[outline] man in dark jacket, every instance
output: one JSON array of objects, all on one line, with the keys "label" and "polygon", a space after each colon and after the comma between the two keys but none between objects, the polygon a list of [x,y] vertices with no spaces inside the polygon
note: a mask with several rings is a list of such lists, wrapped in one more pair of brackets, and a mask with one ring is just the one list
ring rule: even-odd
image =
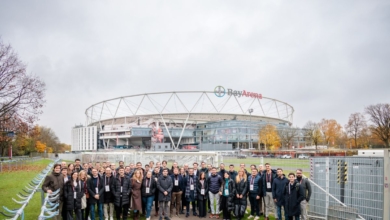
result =
[{"label": "man in dark jacket", "polygon": [[190,203],[192,203],[193,212],[193,216],[197,216],[196,209],[197,192],[196,190],[197,186],[198,178],[194,173],[194,172],[193,168],[189,168],[189,175],[185,177],[184,183],[185,185],[185,191],[186,205],[187,209],[186,212],[186,217],[189,217],[190,208]]},{"label": "man in dark jacket", "polygon": [[98,172],[96,168],[92,168],[92,178],[89,179],[87,183],[87,187],[89,195],[90,210],[90,214],[91,220],[95,220],[95,205],[99,206],[98,207],[99,220],[104,218],[103,217],[103,212],[104,192],[104,185],[103,181],[101,177],[99,177]]},{"label": "man in dark jacket", "polygon": [[83,171],[83,167],[82,167],[80,159],[75,159],[74,169],[78,174],[82,169]]},{"label": "man in dark jacket", "polygon": [[236,181],[237,171],[234,170],[234,166],[235,165],[231,164],[229,166],[229,172],[228,170],[231,179],[234,181]]},{"label": "man in dark jacket", "polygon": [[[288,183],[289,181],[285,176],[283,173],[283,169],[279,168],[277,170],[277,178],[275,178],[272,187],[272,196],[274,200],[276,207],[277,211],[277,215],[278,219],[282,220],[282,214],[281,212],[282,206],[285,210],[284,191],[285,187]],[[288,219],[286,212],[285,213],[285,219]]]},{"label": "man in dark jacket", "polygon": [[[59,212],[60,214],[62,213],[63,199],[63,198],[64,179],[60,172],[61,170],[61,164],[55,164],[53,168],[53,172],[50,175],[46,176],[46,177],[42,185],[42,190],[47,193],[50,194],[60,189]],[[55,216],[54,219],[61,219],[60,215]]]},{"label": "man in dark jacket", "polygon": [[170,213],[172,216],[173,210],[173,204],[177,204],[175,205],[176,209],[176,216],[178,216],[180,210],[182,197],[182,194],[185,188],[183,177],[180,175],[179,174],[179,170],[176,166],[176,168],[173,168],[173,175],[171,175],[172,181],[173,183],[172,196],[170,207]]},{"label": "man in dark jacket", "polygon": [[117,220],[121,219],[120,218],[121,213],[122,214],[123,220],[126,220],[128,216],[128,212],[130,204],[131,183],[130,178],[124,175],[124,168],[120,168],[118,172],[119,174],[115,179],[113,182],[112,186],[112,190],[115,198],[114,201],[115,208],[116,212],[116,216]]},{"label": "man in dark jacket", "polygon": [[113,178],[111,168],[107,167],[106,167],[104,177],[103,175],[104,189],[104,216],[106,220],[111,219],[109,220],[113,220],[114,216],[113,217],[114,209],[114,197],[112,191],[112,184],[114,180],[114,176]]},{"label": "man in dark jacket", "polygon": [[208,177],[208,169],[205,162],[201,162],[201,167],[200,172],[204,172],[206,176],[207,179]]},{"label": "man in dark jacket", "polygon": [[[158,201],[159,203],[159,190],[157,190],[156,189],[154,198],[155,210],[155,214],[156,218],[158,216],[159,208]],[[157,168],[157,165],[154,169],[153,174],[152,172],[152,177],[153,177],[156,183],[157,183],[158,179],[159,178],[161,174],[160,173],[160,167],[158,166]],[[156,164],[159,163],[158,161]]]},{"label": "man in dark jacket", "polygon": [[[217,174],[216,169],[214,166],[211,171],[211,176],[207,179],[209,188],[209,200],[211,208],[211,212],[210,218],[213,218],[214,216],[219,218],[219,212],[220,196],[219,191],[223,182],[222,177]],[[214,204],[216,204],[216,208],[215,208]]]},{"label": "man in dark jacket", "polygon": [[224,177],[224,173],[228,171],[225,170],[225,166],[224,163],[221,163],[220,165],[220,169],[218,173],[219,177],[220,175],[222,179]]},{"label": "man in dark jacket", "polygon": [[297,169],[296,172],[296,176],[297,182],[299,182],[302,187],[305,199],[303,199],[300,205],[301,209],[301,219],[306,220],[308,219],[307,212],[307,203],[309,202],[312,192],[311,185],[308,179],[302,177],[302,169]]},{"label": "man in dark jacket", "polygon": [[274,201],[272,195],[272,184],[277,175],[276,172],[276,170],[272,170],[271,167],[272,166],[268,163],[265,164],[266,169],[263,173],[262,181],[263,187],[263,193],[265,204],[265,209],[266,207],[265,214],[265,219],[268,220],[269,218],[269,213],[273,211],[274,209]]},{"label": "man in dark jacket", "polygon": [[172,180],[170,176],[168,176],[168,169],[166,168],[164,169],[163,170],[163,174],[159,178],[157,182],[157,186],[159,193],[159,220],[162,220],[164,216],[163,217],[163,212],[166,220],[170,220],[169,216],[169,203],[171,200],[171,193],[173,186]]},{"label": "man in dark jacket", "polygon": [[286,214],[288,217],[288,219],[293,219],[294,216],[296,218],[294,219],[299,219],[300,213],[300,204],[303,199],[304,201],[304,193],[302,187],[299,182],[298,183],[295,179],[295,174],[293,173],[289,173],[289,182],[285,187],[284,193],[285,197],[285,210]]},{"label": "man in dark jacket", "polygon": [[[264,191],[260,190],[260,198],[258,204],[259,202],[259,207],[260,215],[263,215],[264,212],[263,211],[265,210],[264,203],[265,205],[263,192]],[[263,174],[263,166],[261,163],[258,167],[258,174],[260,177],[261,181],[259,183],[259,188],[262,189],[263,189],[263,184],[262,180]]]},{"label": "man in dark jacket", "polygon": [[249,194],[248,194],[251,207],[251,212],[249,217],[248,218],[248,219],[252,219],[253,218],[256,220],[258,220],[260,216],[258,202],[259,197],[260,199],[259,192],[261,189],[259,188],[260,176],[259,178],[257,169],[252,169],[251,175],[249,176],[248,177],[248,190]]}]

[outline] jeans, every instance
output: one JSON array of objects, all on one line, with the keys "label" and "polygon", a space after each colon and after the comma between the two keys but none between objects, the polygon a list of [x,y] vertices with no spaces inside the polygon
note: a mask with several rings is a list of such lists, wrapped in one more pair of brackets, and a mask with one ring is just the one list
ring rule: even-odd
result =
[{"label": "jeans", "polygon": [[[220,196],[218,192],[215,194],[214,194],[211,192],[209,192],[210,203],[212,214],[219,214],[219,204]],[[214,201],[216,201],[216,209],[214,206]]]},{"label": "jeans", "polygon": [[142,199],[144,206],[146,210],[146,216],[144,217],[149,218],[150,216],[153,204],[154,198],[154,196],[149,196],[147,197],[142,197]]},{"label": "jeans", "polygon": [[249,194],[249,198],[251,209],[251,215],[254,216],[260,216],[259,209],[258,200],[256,198],[257,195],[255,194]]},{"label": "jeans", "polygon": [[[103,204],[99,202],[97,202],[96,205],[98,206],[98,210],[99,220],[102,219],[103,219]],[[91,220],[95,220],[95,204],[91,204],[90,207],[90,216]]]},{"label": "jeans", "polygon": [[[275,204],[277,211],[277,215],[278,219],[282,219],[282,215],[281,211],[282,207],[283,207],[284,211],[285,209],[285,207],[284,206],[280,206],[279,206]],[[285,219],[289,219],[288,218],[286,211],[284,214],[285,214]]]}]

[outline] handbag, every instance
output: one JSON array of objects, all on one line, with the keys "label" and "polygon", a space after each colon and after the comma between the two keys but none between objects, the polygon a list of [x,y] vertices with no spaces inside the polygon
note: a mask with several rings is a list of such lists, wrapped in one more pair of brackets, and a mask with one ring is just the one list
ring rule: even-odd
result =
[{"label": "handbag", "polygon": [[[84,193],[81,199],[81,209],[85,209],[87,206],[87,201],[86,194]],[[81,181],[80,184],[80,192],[82,192],[81,187],[82,189],[81,185]]]}]

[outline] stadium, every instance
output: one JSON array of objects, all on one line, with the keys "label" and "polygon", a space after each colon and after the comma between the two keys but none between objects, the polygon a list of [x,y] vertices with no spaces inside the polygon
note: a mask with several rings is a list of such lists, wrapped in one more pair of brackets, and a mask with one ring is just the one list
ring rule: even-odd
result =
[{"label": "stadium", "polygon": [[213,91],[179,91],[139,94],[119,97],[99,102],[88,107],[85,112],[87,126],[77,126],[72,129],[72,151],[84,151],[102,149],[118,149],[144,148],[158,151],[177,150],[225,150],[259,148],[260,144],[258,135],[259,129],[268,124],[276,125],[277,129],[292,125],[294,109],[290,104],[271,98],[263,97],[261,93],[243,90],[237,90],[217,85]]}]

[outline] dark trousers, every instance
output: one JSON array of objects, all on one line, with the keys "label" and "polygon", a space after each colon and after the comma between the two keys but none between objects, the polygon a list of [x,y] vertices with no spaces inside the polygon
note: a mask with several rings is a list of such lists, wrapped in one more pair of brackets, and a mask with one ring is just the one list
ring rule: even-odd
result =
[{"label": "dark trousers", "polygon": [[123,220],[127,220],[130,204],[128,204],[122,205],[122,201],[120,201],[120,206],[115,206],[115,208],[116,216],[117,220],[120,220],[121,213],[122,214],[122,218]]},{"label": "dark trousers", "polygon": [[[65,219],[70,220],[76,219],[77,220],[82,220],[82,216],[81,211],[80,209],[77,209],[73,210],[67,210],[67,218]],[[73,218],[73,212],[75,213],[75,217],[77,218]]]},{"label": "dark trousers", "polygon": [[198,205],[199,213],[199,217],[206,217],[206,212],[207,214],[206,208],[206,204],[207,200],[205,199],[201,200],[199,200],[197,201]]},{"label": "dark trousers", "polygon": [[260,216],[259,209],[258,200],[256,198],[257,195],[255,194],[249,194],[249,197],[251,209],[251,215],[253,216],[257,215],[255,216]]},{"label": "dark trousers", "polygon": [[190,203],[192,203],[192,205],[194,216],[196,213],[196,200],[195,200],[191,202],[190,201],[186,201],[186,209],[187,207],[186,212],[189,213],[190,211]]},{"label": "dark trousers", "polygon": [[87,207],[83,210],[81,211],[85,214],[82,215],[84,216],[83,220],[88,220],[89,215],[90,211],[90,203],[88,203],[88,198],[87,200]]},{"label": "dark trousers", "polygon": [[[184,211],[184,208],[187,204],[187,202],[185,198],[185,192],[183,192],[181,197],[181,201],[182,205],[181,210]],[[188,207],[185,208],[188,209]]]},{"label": "dark trousers", "polygon": [[158,194],[155,194],[154,200],[155,208],[155,212],[158,213],[159,209],[159,207],[158,202],[159,204],[158,198]]},{"label": "dark trousers", "polygon": [[211,204],[209,196],[207,196],[207,204],[208,210],[212,210],[211,209],[210,202]]},{"label": "dark trousers", "polygon": [[[288,220],[294,220],[294,216],[288,216]],[[299,214],[298,216],[295,216],[295,220],[299,220],[300,218]]]},{"label": "dark trousers", "polygon": [[228,197],[224,196],[221,196],[221,204],[223,215],[223,219],[231,219],[231,215],[229,210],[228,212]]},{"label": "dark trousers", "polygon": [[181,191],[177,192],[172,192],[171,199],[170,210],[171,216],[173,212],[173,206],[174,208],[173,204],[175,204],[176,209],[176,213],[180,213],[179,212],[181,208],[181,203],[182,197],[181,199],[182,193]]}]

